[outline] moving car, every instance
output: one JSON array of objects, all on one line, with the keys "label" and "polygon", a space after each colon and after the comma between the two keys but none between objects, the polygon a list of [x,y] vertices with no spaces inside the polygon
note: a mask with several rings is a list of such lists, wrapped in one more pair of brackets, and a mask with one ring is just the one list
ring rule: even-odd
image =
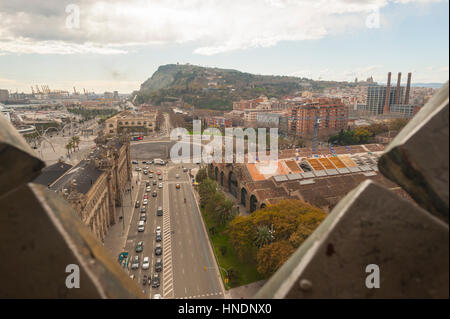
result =
[{"label": "moving car", "polygon": [[157,197],[157,192],[155,191],[153,191],[152,195],[153,197]]},{"label": "moving car", "polygon": [[141,213],[146,213],[146,207],[142,207],[141,209]]},{"label": "moving car", "polygon": [[156,234],[156,242],[158,242],[162,241],[162,236],[160,231],[157,231]]},{"label": "moving car", "polygon": [[138,226],[138,232],[143,232],[145,229],[145,222],[143,221],[139,221]]},{"label": "moving car", "polygon": [[159,259],[156,259],[155,266],[155,271],[158,272],[162,271],[162,262],[161,258],[157,258]]},{"label": "moving car", "polygon": [[140,206],[140,202],[138,201],[136,201],[135,206],[135,208],[139,208]]},{"label": "moving car", "polygon": [[145,223],[146,219],[146,214],[144,213],[145,214],[141,214],[140,217],[140,221],[144,221]]},{"label": "moving car", "polygon": [[163,211],[162,207],[158,207],[157,210],[157,216],[162,216],[163,215]]},{"label": "moving car", "polygon": [[143,199],[143,203],[141,204],[146,205],[148,204],[148,200],[147,199]]},{"label": "moving car", "polygon": [[131,269],[138,269],[140,265],[139,256],[134,256],[134,257],[132,261]]},{"label": "moving car", "polygon": [[149,257],[144,257],[142,267],[142,269],[146,270],[149,269],[150,264],[149,259]]},{"label": "moving car", "polygon": [[158,288],[160,285],[160,278],[158,273],[154,273],[153,275],[152,282],[152,287],[154,288]]},{"label": "moving car", "polygon": [[181,185],[180,187],[180,184],[177,183],[176,185],[176,189],[180,189]]},{"label": "moving car", "polygon": [[176,178],[178,179],[179,178],[179,174],[176,174]]},{"label": "moving car", "polygon": [[139,241],[137,244],[135,251],[138,253],[143,251],[143,241]]},{"label": "moving car", "polygon": [[150,192],[150,186],[149,186],[147,187],[146,188],[146,192]]},{"label": "moving car", "polygon": [[161,189],[163,186],[162,182],[161,184],[160,182],[158,187]]},{"label": "moving car", "polygon": [[155,245],[155,254],[156,256],[160,256],[162,253],[162,247],[160,243],[159,243]]},{"label": "moving car", "polygon": [[145,170],[143,171],[144,175],[147,175],[149,173],[147,172],[149,171]]}]

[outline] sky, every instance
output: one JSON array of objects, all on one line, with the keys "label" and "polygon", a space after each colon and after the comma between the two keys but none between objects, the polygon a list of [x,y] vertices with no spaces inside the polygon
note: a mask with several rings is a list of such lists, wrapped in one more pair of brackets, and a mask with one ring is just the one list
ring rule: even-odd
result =
[{"label": "sky", "polygon": [[379,83],[386,83],[387,72],[391,71],[395,81],[397,72],[402,72],[404,82],[408,72],[412,72],[412,83],[442,83],[449,80],[449,0],[195,0],[117,0],[101,1],[79,0],[0,0],[0,89],[31,93],[31,85],[48,85],[52,89],[72,90],[74,86],[79,90],[85,89],[99,93],[116,90],[122,93],[130,93],[155,72],[160,65],[175,63],[188,63],[204,66],[229,68],[257,74],[300,76],[317,80],[353,81],[356,77],[362,81],[371,76]]}]

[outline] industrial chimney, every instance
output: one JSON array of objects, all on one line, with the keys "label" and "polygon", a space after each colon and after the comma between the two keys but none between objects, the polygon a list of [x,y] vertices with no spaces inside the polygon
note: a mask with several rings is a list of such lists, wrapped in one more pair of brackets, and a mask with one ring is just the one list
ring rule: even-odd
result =
[{"label": "industrial chimney", "polygon": [[397,87],[396,86],[395,99],[395,104],[400,104],[402,100],[401,91],[400,93],[401,85],[401,72],[398,72]]},{"label": "industrial chimney", "polygon": [[407,85],[405,95],[404,104],[409,104],[409,96],[410,92],[411,80],[412,73],[410,72],[409,71],[407,81]]},{"label": "industrial chimney", "polygon": [[391,76],[391,72],[388,72],[388,78],[387,82],[386,91],[385,103],[383,111],[384,114],[389,113],[390,109],[390,94]]}]

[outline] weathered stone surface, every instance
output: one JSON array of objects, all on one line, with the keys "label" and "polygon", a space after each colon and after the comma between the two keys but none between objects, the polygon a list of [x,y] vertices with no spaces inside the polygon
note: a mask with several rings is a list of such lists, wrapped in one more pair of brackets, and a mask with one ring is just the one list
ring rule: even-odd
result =
[{"label": "weathered stone surface", "polygon": [[448,223],[449,199],[449,86],[448,81],[439,92],[435,94],[416,116],[405,126],[388,147],[385,154],[380,158],[379,169],[383,174],[406,190],[415,201],[428,211],[440,217]]},{"label": "weathered stone surface", "polygon": [[[449,238],[448,225],[409,201],[403,199],[387,189],[370,181],[365,181],[341,200],[315,232],[310,236],[281,268],[277,271],[257,294],[255,298],[448,298],[449,286]],[[380,272],[380,288],[366,288],[366,267],[371,264],[379,265]]]},{"label": "weathered stone surface", "polygon": [[43,162],[34,155],[32,150],[21,135],[3,116],[0,116],[0,195],[11,190],[20,185],[31,181],[39,175],[40,171],[45,165]]},{"label": "weathered stone surface", "polygon": [[[140,289],[135,282],[131,280],[118,263],[103,247],[86,226],[82,225],[75,213],[65,200],[42,185],[34,184],[26,184],[0,197],[0,255],[4,257],[0,267],[2,287],[0,291],[0,298],[144,298]],[[80,288],[68,289],[65,284],[66,278],[69,274],[65,272],[68,264],[77,264],[80,269]]]}]

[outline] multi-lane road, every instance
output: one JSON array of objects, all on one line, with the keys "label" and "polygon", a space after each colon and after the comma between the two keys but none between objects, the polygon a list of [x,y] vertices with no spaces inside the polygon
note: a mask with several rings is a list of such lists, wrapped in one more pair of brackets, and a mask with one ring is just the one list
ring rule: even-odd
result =
[{"label": "multi-lane road", "polygon": [[[140,268],[132,271],[131,266],[129,272],[142,287],[146,295],[152,298],[157,294],[165,298],[224,298],[224,291],[219,272],[199,210],[188,173],[183,171],[182,165],[170,164],[165,166],[142,164],[141,158],[138,165],[133,165],[133,173],[137,178],[138,184],[133,185],[139,189],[135,193],[134,204],[138,199],[141,204],[139,208],[132,208],[132,214],[131,222],[128,226],[125,250],[130,254],[130,262],[135,255],[139,255],[140,261]],[[154,266],[156,258],[162,258],[163,268],[160,274],[160,287],[152,288],[150,284],[142,285],[144,275],[151,279],[155,270]],[[148,194],[148,204],[145,209],[147,218],[144,232],[138,232],[138,224],[141,212],[142,202],[146,186],[146,181],[150,181],[151,190]],[[156,231],[157,226],[162,227],[162,256],[155,256]],[[153,171],[153,178],[134,170],[138,166],[142,168],[148,165],[149,171]],[[150,257],[150,266],[148,270],[142,270],[142,261],[144,257]],[[140,241],[144,242],[143,252],[135,253],[136,245]],[[162,207],[164,212],[162,217],[156,215],[157,207]],[[153,185],[153,180],[157,178],[162,175],[162,181],[158,180],[157,185]],[[158,197],[151,197],[155,189]],[[159,182],[163,182],[163,188],[158,188]],[[160,171],[161,175],[156,174]],[[179,184],[180,188],[175,187]]]}]

